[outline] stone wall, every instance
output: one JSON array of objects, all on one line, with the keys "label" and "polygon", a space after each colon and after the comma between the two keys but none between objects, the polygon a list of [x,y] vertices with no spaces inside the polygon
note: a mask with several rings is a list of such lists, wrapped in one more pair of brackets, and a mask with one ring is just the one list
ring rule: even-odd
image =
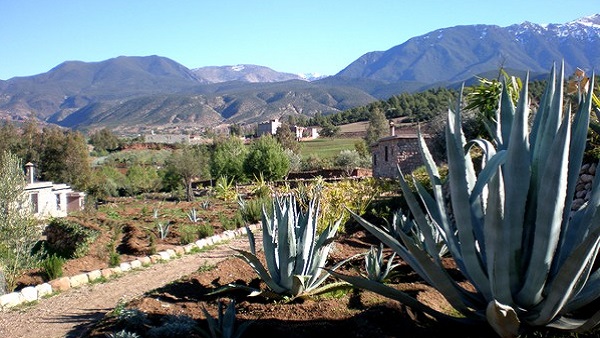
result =
[{"label": "stone wall", "polygon": [[592,184],[596,173],[597,165],[596,163],[588,163],[583,165],[580,171],[580,175],[576,186],[576,190],[572,206],[572,210],[575,210],[582,206],[585,202],[589,201],[591,193]]},{"label": "stone wall", "polygon": [[398,165],[405,174],[411,172],[423,164],[418,143],[418,138],[416,136],[401,136],[389,137],[381,139],[372,147],[372,157],[373,177],[396,178],[400,176],[397,167]]}]

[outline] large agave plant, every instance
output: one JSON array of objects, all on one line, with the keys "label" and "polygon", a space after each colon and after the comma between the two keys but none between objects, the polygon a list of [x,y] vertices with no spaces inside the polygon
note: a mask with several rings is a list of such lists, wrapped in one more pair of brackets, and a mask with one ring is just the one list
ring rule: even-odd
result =
[{"label": "large agave plant", "polygon": [[[577,210],[571,211],[572,201],[585,146],[591,106],[591,95],[587,95],[579,105],[579,109],[572,117],[570,111],[563,112],[563,69],[557,77],[554,67],[530,129],[527,81],[525,81],[516,108],[504,90],[501,96],[494,141],[476,140],[467,143],[463,136],[459,109],[449,111],[446,132],[449,173],[448,178],[453,219],[450,220],[438,172],[422,138],[421,147],[433,188],[433,196],[421,189],[415,197],[403,183],[403,190],[415,222],[423,234],[425,242],[433,242],[430,224],[434,223],[441,230],[449,250],[459,269],[473,286],[475,291],[467,290],[450,276],[441,264],[439,256],[431,256],[400,231],[401,241],[396,240],[385,231],[354,214],[355,219],[388,246],[395,250],[420,276],[443,294],[450,304],[464,316],[463,320],[487,321],[501,337],[513,337],[532,327],[546,326],[575,331],[584,331],[594,328],[600,320],[600,312],[597,301],[600,296],[600,268],[595,262],[598,254],[600,236],[600,179],[594,181],[590,201]],[[447,317],[397,290],[359,278],[334,274],[356,285],[382,294],[423,310],[439,319]],[[472,146],[479,146],[483,151],[482,170],[477,174],[468,150]],[[420,209],[419,198],[427,211]]]},{"label": "large agave plant", "polygon": [[[273,199],[273,212],[269,214],[263,206],[262,219],[262,225],[263,245],[266,268],[257,257],[254,235],[249,230],[250,251],[238,250],[240,256],[248,262],[266,284],[271,292],[267,293],[255,289],[253,294],[274,295],[293,298],[312,295],[328,291],[342,284],[335,283],[319,287],[329,275],[323,269],[333,244],[333,239],[340,224],[340,220],[327,227],[318,236],[317,231],[317,224],[319,209],[319,203],[316,197],[311,200],[305,212],[300,209],[294,195],[278,196]],[[331,268],[335,270],[342,262]]]}]

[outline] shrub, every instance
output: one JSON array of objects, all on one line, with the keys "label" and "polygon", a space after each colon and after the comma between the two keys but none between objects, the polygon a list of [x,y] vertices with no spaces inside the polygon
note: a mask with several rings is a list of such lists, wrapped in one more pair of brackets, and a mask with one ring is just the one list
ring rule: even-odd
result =
[{"label": "shrub", "polygon": [[43,270],[49,279],[52,280],[63,276],[63,266],[65,262],[65,259],[61,257],[56,254],[53,254],[48,256],[42,261],[41,266]]},{"label": "shrub", "polygon": [[183,225],[179,227],[179,233],[181,244],[185,245],[194,242],[198,237],[199,229],[198,231],[198,226],[194,224],[195,225]]},{"label": "shrub", "polygon": [[119,265],[121,261],[120,259],[120,255],[117,251],[116,243],[115,240],[111,240],[107,245],[107,247],[109,254],[109,261],[108,263],[110,267],[115,267]]},{"label": "shrub", "polygon": [[219,214],[219,221],[224,230],[234,230],[244,225],[244,221],[242,217],[241,213],[239,210],[234,213],[233,217],[228,216],[223,214]]},{"label": "shrub", "polygon": [[236,189],[233,179],[228,179],[226,176],[222,176],[217,179],[215,186],[215,197],[221,200],[226,201],[235,201],[238,195]]},{"label": "shrub", "polygon": [[0,158],[0,294],[11,291],[16,287],[17,279],[22,271],[35,267],[39,261],[40,255],[33,252],[33,248],[37,245],[42,232],[40,227],[36,223],[30,208],[27,194],[24,190],[25,182],[21,162],[18,157],[6,151]]},{"label": "shrub", "polygon": [[320,233],[323,229],[341,219],[339,231],[344,233],[346,222],[350,219],[350,215],[346,210],[350,210],[357,214],[361,215],[365,213],[370,203],[378,194],[379,190],[375,180],[368,179],[362,180],[355,180],[351,179],[330,183],[324,182],[321,178],[308,185],[300,184],[295,190],[295,194],[303,206],[307,207],[310,200],[316,196],[319,197],[321,212],[319,216],[318,232]]},{"label": "shrub", "polygon": [[62,257],[77,258],[85,256],[89,251],[91,244],[96,240],[100,233],[98,230],[90,228],[73,219],[65,218],[52,218],[45,230],[47,247],[49,251],[59,253]]},{"label": "shrub", "polygon": [[246,174],[244,171],[244,162],[248,154],[248,150],[241,139],[236,137],[231,137],[217,142],[211,158],[211,166],[210,170],[213,177],[229,177],[236,181],[242,181],[246,179]]},{"label": "shrub", "polygon": [[355,168],[361,167],[363,162],[361,158],[359,153],[355,150],[349,150],[345,149],[347,150],[343,150],[335,157],[333,162],[334,166],[344,170],[346,176],[350,176],[352,172]]},{"label": "shrub", "polygon": [[214,235],[214,228],[209,224],[200,224],[197,229],[199,238],[204,238],[209,237]]},{"label": "shrub", "polygon": [[289,160],[280,144],[272,136],[264,135],[253,142],[250,146],[248,155],[244,162],[244,170],[247,175],[259,176],[262,172],[262,174],[266,180],[271,181],[281,179],[288,174],[290,165]]},{"label": "shrub", "polygon": [[240,214],[242,219],[245,224],[254,224],[259,223],[261,219],[262,211],[263,207],[270,209],[272,205],[272,198],[268,197],[246,200],[240,199],[238,202]]}]

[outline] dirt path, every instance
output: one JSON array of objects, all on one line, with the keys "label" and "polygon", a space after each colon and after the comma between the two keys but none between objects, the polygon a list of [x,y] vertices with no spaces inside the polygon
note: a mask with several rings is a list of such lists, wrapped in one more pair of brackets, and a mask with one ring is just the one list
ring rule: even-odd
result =
[{"label": "dirt path", "polygon": [[156,264],[138,271],[128,272],[117,278],[105,283],[89,285],[68,291],[40,301],[35,305],[13,310],[0,312],[0,337],[12,338],[23,337],[55,338],[62,337],[80,337],[86,332],[89,325],[101,319],[106,313],[110,311],[121,301],[127,302],[138,296],[195,272],[204,265],[213,265],[234,254],[230,247],[239,248],[248,248],[248,238],[244,236],[219,245],[210,251],[186,256],[160,264]]}]

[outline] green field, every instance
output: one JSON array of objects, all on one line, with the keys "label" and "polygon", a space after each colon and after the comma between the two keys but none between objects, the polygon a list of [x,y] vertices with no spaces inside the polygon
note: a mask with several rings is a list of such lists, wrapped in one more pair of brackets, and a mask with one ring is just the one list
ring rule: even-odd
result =
[{"label": "green field", "polygon": [[301,150],[302,158],[306,158],[312,155],[317,156],[323,158],[332,158],[339,154],[340,151],[347,149],[351,150],[355,149],[354,144],[361,139],[359,138],[319,138],[314,140],[301,142]]}]

